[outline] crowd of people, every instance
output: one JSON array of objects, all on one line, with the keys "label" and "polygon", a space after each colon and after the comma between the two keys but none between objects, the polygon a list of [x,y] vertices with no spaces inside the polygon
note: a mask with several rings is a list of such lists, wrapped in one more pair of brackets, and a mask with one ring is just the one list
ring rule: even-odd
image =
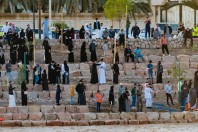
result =
[{"label": "crowd of people", "polygon": [[[72,39],[75,39],[75,32],[73,28],[63,31],[63,43],[67,46],[69,51],[68,56],[68,61],[64,60],[63,64],[57,64],[53,59],[51,53],[51,47],[49,43],[49,36],[48,32],[49,30],[47,16],[43,22],[42,21],[44,39],[43,43],[45,64],[48,64],[48,69],[42,69],[37,63],[33,69],[33,85],[42,85],[43,91],[49,91],[49,84],[57,85],[56,94],[56,104],[60,106],[61,92],[60,84],[70,84],[70,102],[71,106],[75,103],[74,98],[75,89],[78,94],[78,105],[86,105],[86,98],[85,93],[86,87],[82,78],[74,89],[74,84],[71,84],[69,79],[70,69],[67,62],[72,63],[74,62],[74,48]],[[10,47],[10,60],[6,63],[5,61],[3,45],[0,45],[0,61],[1,65],[5,64],[9,85],[9,107],[15,107],[16,103],[14,95],[14,91],[15,87],[13,85],[14,79],[12,73],[12,64],[18,63],[18,73],[17,82],[21,87],[22,106],[27,105],[27,100],[28,88],[26,87],[26,83],[30,83],[29,78],[30,69],[22,64],[28,64],[32,61],[34,56],[33,41],[33,32],[28,23],[27,28],[24,32],[23,28],[18,36],[18,33],[13,26],[6,22],[6,24],[2,29],[4,34],[2,43],[7,43]],[[153,65],[150,59],[148,66],[147,64],[148,76],[147,82],[143,86],[136,83],[131,87],[131,103],[128,97],[130,93],[126,87],[120,86],[118,96],[119,112],[130,112],[130,108],[132,105],[132,109],[137,109],[137,111],[143,111],[143,100],[145,99],[146,108],[152,108],[152,93],[154,90],[153,86],[154,82],[153,77]],[[101,59],[98,63],[95,40],[93,40],[89,45],[89,50],[91,53],[91,63],[90,70],[91,76],[90,83],[102,85],[107,83],[106,80],[106,65],[104,59]],[[183,110],[185,110],[184,105],[185,107],[188,101],[193,108],[195,104],[194,98],[196,98],[192,86],[192,80],[190,85],[182,84],[182,82],[178,82],[179,100]],[[153,34],[153,38],[157,40],[160,38],[160,43],[162,47],[163,56],[166,52],[169,56],[168,45],[169,37],[171,37],[172,31],[171,27],[167,25],[164,30],[164,34],[161,38],[161,28],[156,24]],[[107,39],[113,39],[115,36],[115,31],[112,26],[109,30],[103,27],[103,24],[99,22],[97,18],[94,24],[94,30],[99,33],[101,38],[105,39],[103,47],[105,58],[106,51],[108,51],[108,43]],[[128,64],[130,58],[132,62],[140,63],[140,58],[144,63],[145,59],[144,56],[141,52],[140,47],[136,47],[133,51],[128,45],[124,51],[125,60]],[[113,74],[113,84],[119,84],[119,77],[120,73],[119,68],[119,56],[118,51],[115,54],[115,61],[111,66]],[[84,39],[88,38],[92,38],[92,26],[89,24],[81,28],[76,38]],[[174,104],[171,93],[173,92],[172,84],[169,80],[165,88],[167,100],[167,105],[169,105],[169,97],[173,106]],[[88,62],[86,48],[87,43],[83,42],[81,46],[80,57],[80,62],[83,63]],[[101,107],[104,94],[98,89],[95,95],[97,106],[97,112],[101,112]],[[160,60],[157,65],[156,76],[156,83],[163,83],[162,79],[163,67]],[[113,111],[113,106],[115,103],[115,99],[114,86],[112,85],[109,92],[109,99],[110,111]],[[150,37],[150,26],[151,22],[148,17],[145,23],[145,38]],[[122,28],[119,34],[119,46],[125,46],[125,33]],[[60,27],[57,26],[52,29],[52,38],[60,39]],[[139,37],[140,29],[136,24],[132,28],[131,33],[135,39]],[[185,29],[183,25],[181,24],[178,30],[188,36],[185,40],[191,35],[189,29]],[[196,36],[197,27],[194,27],[192,35]],[[190,97],[189,101],[186,100]]]}]

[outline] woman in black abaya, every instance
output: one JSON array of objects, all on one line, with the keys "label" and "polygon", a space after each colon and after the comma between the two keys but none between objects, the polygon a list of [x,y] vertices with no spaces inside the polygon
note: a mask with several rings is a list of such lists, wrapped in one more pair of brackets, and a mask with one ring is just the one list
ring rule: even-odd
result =
[{"label": "woman in black abaya", "polygon": [[98,82],[98,76],[97,69],[97,65],[94,61],[91,67],[91,79],[90,83],[93,84],[99,83]]},{"label": "woman in black abaya", "polygon": [[115,65],[114,63],[112,67],[113,71],[113,82],[114,84],[118,84],[118,77],[120,73],[119,74],[119,69],[118,62],[115,63]]},{"label": "woman in black abaya", "polygon": [[21,85],[21,96],[22,102],[22,106],[27,106],[27,95],[28,87],[27,89],[26,84],[24,80]]},{"label": "woman in black abaya", "polygon": [[86,42],[83,42],[82,46],[81,44],[81,55],[80,62],[82,63],[83,62],[87,62],[87,58],[86,47]]}]

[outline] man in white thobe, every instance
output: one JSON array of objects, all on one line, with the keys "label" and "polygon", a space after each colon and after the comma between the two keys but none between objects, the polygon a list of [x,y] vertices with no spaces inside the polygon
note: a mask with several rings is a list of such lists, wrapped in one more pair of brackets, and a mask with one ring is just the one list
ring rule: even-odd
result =
[{"label": "man in white thobe", "polygon": [[146,103],[146,108],[151,108],[152,106],[152,95],[151,92],[152,94],[152,89],[150,88],[148,83],[147,83],[144,90]]},{"label": "man in white thobe", "polygon": [[105,72],[106,66],[105,62],[104,62],[102,58],[100,64],[99,62],[98,74],[99,84],[105,84],[106,82]]}]

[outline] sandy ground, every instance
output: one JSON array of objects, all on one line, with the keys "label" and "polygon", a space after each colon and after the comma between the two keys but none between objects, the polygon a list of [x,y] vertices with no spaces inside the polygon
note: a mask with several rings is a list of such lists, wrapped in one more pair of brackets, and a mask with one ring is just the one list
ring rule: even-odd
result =
[{"label": "sandy ground", "polygon": [[198,130],[198,126],[195,122],[194,124],[154,124],[142,125],[138,125],[116,126],[85,126],[63,127],[24,127],[20,127],[4,128],[0,127],[0,132],[105,132],[103,131],[108,132],[197,132]]}]

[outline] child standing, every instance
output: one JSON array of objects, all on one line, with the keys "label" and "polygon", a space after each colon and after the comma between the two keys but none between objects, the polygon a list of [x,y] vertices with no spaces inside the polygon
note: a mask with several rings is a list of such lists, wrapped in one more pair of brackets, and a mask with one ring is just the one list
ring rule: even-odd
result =
[{"label": "child standing", "polygon": [[70,105],[74,105],[74,85],[70,85]]},{"label": "child standing", "polygon": [[97,112],[100,112],[100,108],[102,100],[102,96],[103,97],[100,91],[98,89],[96,94],[97,104]]}]

